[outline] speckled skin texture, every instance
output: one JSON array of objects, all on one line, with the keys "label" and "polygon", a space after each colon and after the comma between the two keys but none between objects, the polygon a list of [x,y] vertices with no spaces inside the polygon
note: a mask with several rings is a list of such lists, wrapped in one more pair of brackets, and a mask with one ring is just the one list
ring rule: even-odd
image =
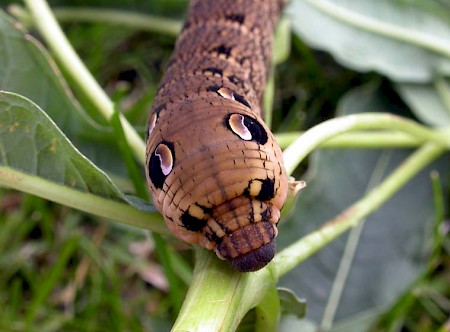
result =
[{"label": "speckled skin texture", "polygon": [[261,118],[261,101],[270,65],[273,31],[281,10],[281,2],[274,0],[195,0],[190,3],[187,19],[154,101],[148,126],[147,153],[147,179],[155,205],[164,216],[169,229],[178,237],[189,243],[196,244],[215,251],[219,258],[229,260],[235,269],[246,272],[260,269],[272,259],[275,251],[274,239],[277,234],[277,224],[287,191],[287,178],[283,165],[282,154],[270,131]]}]

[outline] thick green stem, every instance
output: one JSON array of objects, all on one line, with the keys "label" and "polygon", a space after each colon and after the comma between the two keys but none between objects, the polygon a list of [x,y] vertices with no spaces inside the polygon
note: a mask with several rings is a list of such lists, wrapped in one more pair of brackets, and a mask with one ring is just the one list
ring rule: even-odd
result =
[{"label": "thick green stem", "polygon": [[150,213],[141,211],[125,203],[105,198],[73,189],[68,187],[45,179],[12,169],[8,167],[0,166],[0,185],[31,194],[83,211],[102,217],[118,221],[124,224],[130,225],[164,234],[169,234],[168,230],[164,223],[160,214],[156,212]]},{"label": "thick green stem", "polygon": [[[104,118],[108,120],[111,118],[114,112],[114,106],[112,102],[87,69],[70,44],[62,31],[45,0],[24,0],[33,18],[34,23],[52,51],[55,57],[63,68],[68,73],[79,88],[93,104]],[[127,140],[135,156],[141,164],[145,164],[145,143],[125,118],[122,114],[120,118]]]},{"label": "thick green stem", "polygon": [[285,167],[288,173],[291,174],[302,160],[312,151],[317,147],[329,139],[349,131],[384,129],[397,130],[422,140],[435,140],[433,131],[410,120],[386,113],[369,113],[365,114],[357,114],[345,116],[326,121],[309,130],[295,141],[283,152]]},{"label": "thick green stem", "polygon": [[196,265],[192,282],[180,313],[171,331],[234,331],[248,310],[258,305],[267,294],[269,289],[274,287],[276,281],[273,276],[273,270],[266,268],[253,273],[241,273],[234,270],[226,263],[217,259],[215,254],[202,248],[196,247]]},{"label": "thick green stem", "polygon": [[[394,148],[408,148],[417,147],[426,142],[426,139],[414,137],[410,135],[399,132],[387,131],[380,132],[368,131],[362,132],[354,132],[344,133],[323,142],[317,148],[332,149],[346,149],[353,148],[371,149]],[[303,132],[287,132],[283,133],[275,134],[275,138],[282,149],[287,147],[305,133]]]},{"label": "thick green stem", "polygon": [[428,143],[414,153],[405,161],[377,187],[372,190],[360,200],[351,206],[338,216],[325,224],[322,228],[306,236],[285,249],[276,255],[273,262],[278,278],[291,270],[300,263],[356,224],[378,208],[391,197],[407,182],[421,170],[445,151],[445,147],[434,143]]}]

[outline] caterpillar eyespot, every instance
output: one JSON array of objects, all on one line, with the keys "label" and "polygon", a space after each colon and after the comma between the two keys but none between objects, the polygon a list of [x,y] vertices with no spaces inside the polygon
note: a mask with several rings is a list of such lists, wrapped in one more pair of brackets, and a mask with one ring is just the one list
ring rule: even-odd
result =
[{"label": "caterpillar eyespot", "polygon": [[147,137],[151,134],[156,124],[157,118],[158,118],[158,114],[156,113],[152,113],[150,117],[148,122]]},{"label": "caterpillar eyespot", "polygon": [[152,182],[156,187],[161,189],[167,176],[169,175],[173,168],[174,157],[173,144],[168,142],[164,142],[159,144],[150,158],[149,165],[149,177]]},{"label": "caterpillar eyespot", "polygon": [[197,244],[215,252],[219,258],[229,261],[236,270],[244,272],[256,271],[269,263],[275,255],[275,241],[280,213],[286,199],[288,184],[281,151],[269,129],[261,118],[261,101],[269,67],[274,27],[281,11],[283,0],[249,0],[235,1],[231,6],[229,0],[191,0],[186,22],[178,40],[168,67],[153,102],[153,106],[147,127],[147,180],[155,206],[163,215],[170,230],[178,237],[191,244]]},{"label": "caterpillar eyespot", "polygon": [[259,122],[252,118],[248,116],[240,114],[232,114],[227,117],[227,125],[230,130],[239,137],[244,140],[248,141],[252,140],[264,145],[267,143],[268,137],[266,132],[263,126],[259,124]]}]

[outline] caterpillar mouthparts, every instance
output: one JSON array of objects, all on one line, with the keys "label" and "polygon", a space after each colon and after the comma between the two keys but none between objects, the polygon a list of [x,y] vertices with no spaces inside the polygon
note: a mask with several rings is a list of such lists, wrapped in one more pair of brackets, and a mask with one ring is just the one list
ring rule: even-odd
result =
[{"label": "caterpillar mouthparts", "polygon": [[231,233],[225,236],[217,247],[215,251],[218,256],[230,261],[233,268],[241,272],[249,272],[259,270],[270,262],[274,258],[276,248],[274,240],[277,232],[274,224],[262,220],[261,222],[250,224]]},{"label": "caterpillar mouthparts", "polygon": [[244,272],[256,271],[269,263],[275,255],[275,244],[274,240],[278,232],[276,226],[280,216],[280,210],[271,203],[261,201],[251,196],[241,195],[222,204],[212,209],[212,214],[208,221],[207,226],[204,231],[206,239],[212,239],[211,243],[205,244],[207,248],[209,245],[216,253],[219,258],[230,261],[233,268],[239,271]]}]

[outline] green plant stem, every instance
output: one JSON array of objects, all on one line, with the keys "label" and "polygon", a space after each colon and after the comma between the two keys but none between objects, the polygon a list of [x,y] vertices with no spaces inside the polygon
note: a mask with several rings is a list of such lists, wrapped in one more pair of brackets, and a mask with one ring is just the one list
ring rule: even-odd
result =
[{"label": "green plant stem", "polygon": [[446,41],[429,34],[388,23],[366,16],[350,10],[326,0],[303,0],[329,16],[340,21],[344,22],[349,25],[376,34],[424,48],[446,57],[450,59],[450,46]]},{"label": "green plant stem", "polygon": [[273,262],[277,273],[277,277],[281,277],[307,258],[353,226],[377,209],[386,201],[396,193],[403,185],[413,177],[422,169],[445,151],[445,147],[434,143],[427,143],[408,158],[391,174],[378,186],[372,190],[360,200],[348,208],[335,218],[328,222],[318,230],[309,234],[277,254]]},{"label": "green plant stem", "polygon": [[280,301],[278,293],[275,287],[269,287],[265,293],[264,297],[255,308],[256,312],[255,332],[260,332],[277,331],[277,329],[281,313]]},{"label": "green plant stem", "polygon": [[[437,144],[433,132],[411,121],[387,114],[359,114],[331,120],[316,127],[307,132],[285,151],[289,157],[299,161],[317,146],[327,140],[346,131],[378,128],[400,130],[422,141],[431,140],[417,151],[380,185],[349,209],[317,231],[310,234],[279,253],[267,267],[254,273],[241,274],[231,270],[227,264],[218,260],[213,253],[197,248],[196,266],[192,283],[173,330],[182,330],[195,331],[201,329],[219,331],[234,330],[247,311],[256,306],[259,316],[272,322],[276,320],[273,316],[264,316],[269,311],[262,300],[269,296],[279,278],[314,253],[354,225],[360,220],[376,209],[406,183],[411,177],[445,150],[445,146]],[[291,161],[291,171],[294,167],[294,161]]]},{"label": "green plant stem", "polygon": [[[393,148],[408,148],[417,147],[427,141],[423,138],[413,137],[413,136],[399,132],[387,131],[380,132],[368,131],[362,132],[352,132],[344,133],[338,136],[331,138],[320,144],[317,148],[330,149],[340,149],[357,148],[370,149]],[[275,138],[282,149],[287,147],[305,133],[303,132],[289,132],[283,133],[275,134]]]},{"label": "green plant stem", "polygon": [[248,310],[258,305],[267,296],[270,289],[274,289],[275,281],[272,269],[266,268],[253,273],[240,273],[231,269],[230,265],[217,259],[216,254],[196,246],[196,264],[192,282],[179,315],[171,331],[234,331]]},{"label": "green plant stem", "polygon": [[[70,44],[62,31],[45,0],[24,0],[33,18],[34,23],[56,58],[61,65],[80,89],[93,104],[104,118],[109,120],[114,112],[114,106],[112,102],[87,69]],[[141,164],[145,164],[145,144],[142,139],[128,122],[122,114],[120,118],[128,142],[133,151],[134,155]]]},{"label": "green plant stem", "polygon": [[[181,29],[182,25],[182,21],[146,14],[136,13],[119,10],[84,7],[68,7],[64,8],[56,8],[52,11],[55,17],[59,22],[83,22],[104,23],[124,26],[133,29],[165,34],[176,37]],[[33,20],[29,12],[19,5],[12,5],[7,9],[10,13],[26,23],[32,23]]]},{"label": "green plant stem", "polygon": [[450,115],[450,86],[446,78],[439,76],[434,81],[434,86],[437,93],[445,107],[445,108]]},{"label": "green plant stem", "polygon": [[37,176],[30,175],[4,166],[0,166],[0,185],[38,196],[57,203],[61,204],[102,217],[118,221],[124,224],[130,225],[168,235],[170,234],[160,214],[156,212],[143,212],[127,204],[76,190],[44,179]]},{"label": "green plant stem", "polygon": [[427,141],[434,140],[438,141],[441,137],[435,138],[436,134],[431,130],[412,121],[401,117],[385,113],[368,113],[366,114],[355,114],[332,119],[324,122],[307,131],[307,132],[292,143],[289,147],[284,150],[283,154],[286,171],[291,174],[302,160],[312,151],[327,140],[346,132],[364,130],[385,129],[396,130]]}]

